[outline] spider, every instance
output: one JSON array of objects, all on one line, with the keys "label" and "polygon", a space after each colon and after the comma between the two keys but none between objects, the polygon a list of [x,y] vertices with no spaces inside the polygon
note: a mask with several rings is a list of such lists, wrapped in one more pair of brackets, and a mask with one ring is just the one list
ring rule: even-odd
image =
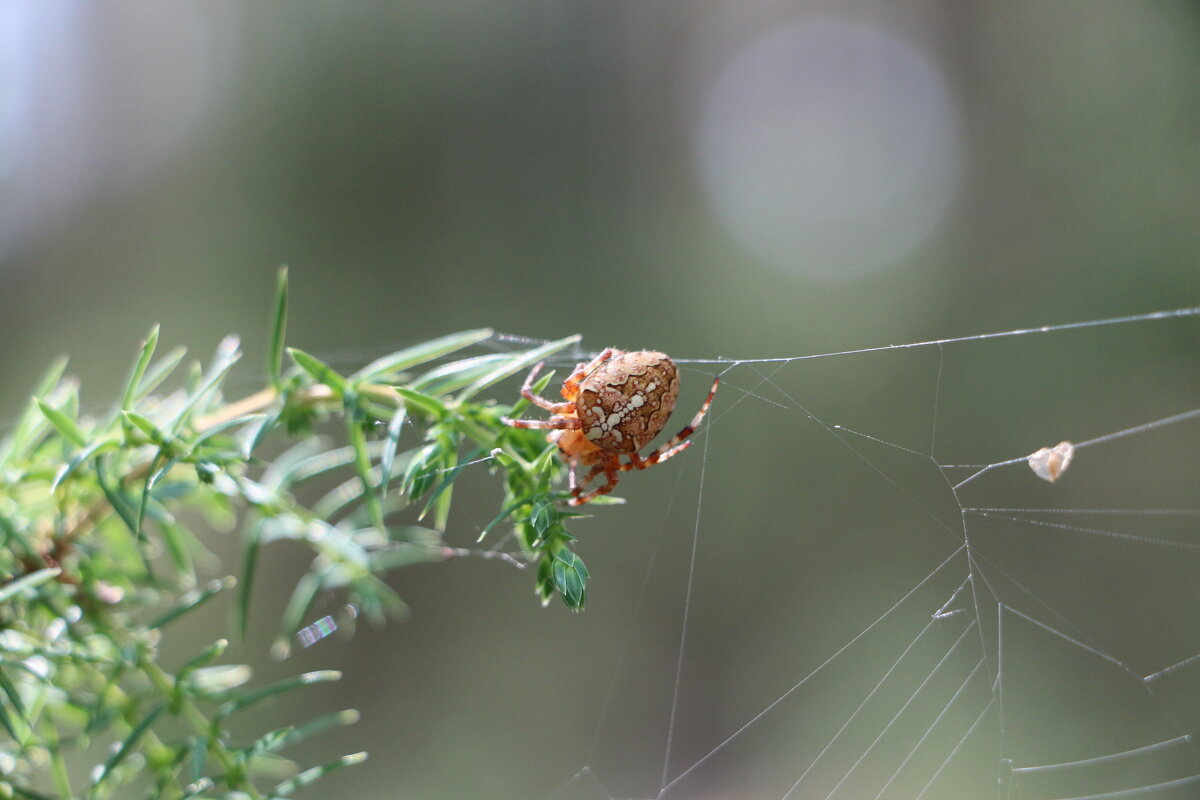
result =
[{"label": "spider", "polygon": [[[637,453],[661,432],[674,408],[680,384],[676,366],[664,353],[652,351],[623,351],[608,347],[589,363],[577,365],[575,371],[562,383],[561,394],[566,402],[553,402],[534,394],[531,387],[544,362],[535,366],[522,385],[522,397],[553,414],[548,420],[502,418],[504,423],[516,428],[550,430],[546,440],[555,443],[569,467],[570,505],[578,506],[612,491],[618,483],[618,472],[650,467],[680,453],[692,443],[687,440],[707,413],[720,381],[716,378],[704,403],[689,424],[644,459]],[[603,472],[605,484],[586,492],[587,486]],[[576,467],[591,467],[581,482],[577,480]]]}]

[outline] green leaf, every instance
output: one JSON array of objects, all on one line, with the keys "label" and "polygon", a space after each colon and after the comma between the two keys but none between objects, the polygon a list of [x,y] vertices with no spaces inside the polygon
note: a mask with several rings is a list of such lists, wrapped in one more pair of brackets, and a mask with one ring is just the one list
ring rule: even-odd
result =
[{"label": "green leaf", "polygon": [[203,774],[206,763],[207,749],[207,742],[205,738],[197,737],[191,741],[190,752],[190,767],[193,784],[191,785],[196,786],[206,780],[211,784],[211,780],[205,778]]},{"label": "green leaf", "polygon": [[264,438],[274,429],[279,420],[279,411],[269,413],[251,415],[234,422],[246,425],[238,434],[239,451],[246,460],[251,458]]},{"label": "green leaf", "polygon": [[151,368],[142,381],[141,387],[134,399],[134,404],[147,396],[157,388],[174,370],[182,360],[188,350],[182,346],[177,346],[170,351]]},{"label": "green leaf", "polygon": [[[482,448],[473,451],[466,456],[464,462],[444,472],[445,477],[439,482],[430,495],[425,506],[419,515],[418,520],[423,519],[444,492],[448,491],[455,480],[464,468],[471,465],[482,453]],[[439,514],[438,524],[434,526],[443,530],[446,521],[441,519]]]},{"label": "green leaf", "polygon": [[135,412],[126,411],[122,411],[123,418],[129,423],[144,433],[150,441],[156,444],[161,444],[166,441],[167,437],[155,424],[145,417]]},{"label": "green leaf", "polygon": [[545,495],[539,495],[534,501],[529,520],[539,538],[543,537],[558,520],[557,508],[553,500]]},{"label": "green leaf", "polygon": [[432,360],[485,340],[492,337],[493,333],[492,329],[477,329],[452,334],[404,349],[380,358],[370,363],[350,377],[351,382],[377,382],[403,370]]},{"label": "green leaf", "polygon": [[[228,664],[197,668],[192,672],[187,681],[188,686],[198,694],[210,698],[221,698],[232,690],[246,683],[252,676],[252,671],[249,666],[240,664]],[[224,639],[218,643],[227,644]]]},{"label": "green leaf", "polygon": [[14,795],[22,797],[28,800],[57,800],[59,799],[41,793],[29,788],[14,784],[10,784],[12,791]]},{"label": "green leaf", "polygon": [[248,623],[248,614],[259,549],[261,543],[263,522],[260,518],[249,528],[243,558],[241,587],[235,612],[236,616],[236,622],[240,636],[244,639],[246,634]]},{"label": "green leaf", "polygon": [[495,369],[497,365],[511,358],[511,354],[503,353],[492,353],[454,361],[429,370],[410,382],[410,388],[440,396],[449,394],[470,384],[479,378]]},{"label": "green leaf", "polygon": [[305,787],[314,783],[326,774],[342,767],[359,764],[366,760],[367,756],[366,751],[344,756],[331,763],[322,766],[309,769],[292,778],[277,785],[272,791],[272,795],[286,796],[291,794],[298,789]]},{"label": "green leaf", "polygon": [[163,452],[161,448],[155,455],[150,465],[149,472],[144,483],[137,511],[135,526],[135,533],[139,541],[145,541],[146,537],[143,526],[151,492],[155,484],[174,464],[174,460],[170,460],[160,469],[158,465],[163,456]]},{"label": "green leaf", "polygon": [[45,401],[40,398],[35,398],[39,408],[46,418],[62,436],[77,446],[82,447],[87,444],[87,439],[74,421],[63,412],[51,406]]},{"label": "green leaf", "polygon": [[355,455],[354,466],[362,486],[362,496],[369,512],[372,524],[383,530],[383,515],[380,495],[373,484],[371,473],[372,468],[364,431],[352,402],[351,395],[346,395],[346,415],[348,438]]},{"label": "green leaf", "polygon": [[433,484],[433,475],[437,470],[437,445],[432,443],[423,446],[415,452],[406,466],[401,483],[401,490],[408,495],[411,500],[419,499]]},{"label": "green leaf", "polygon": [[581,559],[575,553],[564,547],[555,553],[552,568],[555,587],[567,606],[573,610],[581,610],[586,600],[586,586],[589,574]]},{"label": "green leaf", "polygon": [[[522,498],[504,507],[504,509],[485,526],[476,541],[477,543],[482,541],[496,526],[512,515],[512,513],[528,502],[526,499]],[[501,451],[495,450],[491,452],[499,461],[498,455]]]},{"label": "green leaf", "polygon": [[263,749],[277,750],[297,743],[332,728],[352,725],[357,723],[360,718],[360,713],[352,708],[320,716],[300,725],[286,727],[270,733],[260,738],[260,742],[271,737],[271,746]]},{"label": "green leaf", "polygon": [[[214,787],[214,783],[212,779],[207,777],[202,777],[185,787],[181,800],[190,800],[208,792]],[[197,750],[203,754],[206,748],[203,741],[198,743]]]},{"label": "green leaf", "polygon": [[120,442],[115,439],[100,439],[90,443],[76,454],[57,471],[51,486],[52,491],[56,489],[82,465],[96,455],[116,449],[120,447]]},{"label": "green leaf", "polygon": [[381,476],[379,485],[381,496],[385,498],[398,446],[398,442],[404,423],[407,418],[407,407],[402,405],[397,408],[389,422],[387,429],[387,436],[380,461]]},{"label": "green leaf", "polygon": [[[544,395],[546,388],[550,383],[556,373],[556,370],[549,370],[542,375],[530,388],[532,393],[540,396]],[[514,419],[518,418],[532,403],[521,396],[513,405],[507,416]]]},{"label": "green leaf", "polygon": [[140,385],[156,347],[159,336],[159,325],[155,323],[143,343],[138,357],[135,361],[122,396],[120,409],[128,410],[134,407]]},{"label": "green leaf", "polygon": [[288,347],[287,352],[294,362],[317,382],[326,386],[338,397],[344,395],[347,385],[346,379],[326,364],[309,354],[296,348]]},{"label": "green leaf", "polygon": [[212,717],[215,724],[232,714],[250,707],[276,695],[315,684],[341,680],[342,674],[335,670],[322,670],[301,674],[255,690],[247,692],[221,705]]},{"label": "green leaf", "polygon": [[[191,449],[194,454],[202,445],[206,445],[228,431],[243,426],[252,427],[271,416],[266,414],[248,414],[241,416],[235,417],[204,429],[191,443]],[[238,453],[242,459],[249,459],[249,454],[239,442]]]},{"label": "green leaf", "polygon": [[0,686],[19,716],[28,723],[24,704],[16,687],[4,671],[0,668]]},{"label": "green leaf", "polygon": [[179,669],[176,679],[176,684],[182,684],[188,681],[191,674],[207,666],[222,656],[229,644],[227,639],[221,638],[187,662]]},{"label": "green leaf", "polygon": [[[310,570],[298,580],[283,614],[281,625],[283,637],[289,637],[299,629],[317,594],[322,588],[321,580]],[[277,640],[276,645],[284,650],[288,648],[286,640]]]},{"label": "green leaf", "polygon": [[186,530],[177,523],[159,519],[158,522],[160,531],[178,576],[190,585],[194,582],[194,568],[190,552],[185,538],[188,534]]},{"label": "green leaf", "polygon": [[281,266],[277,273],[275,310],[268,352],[268,375],[277,392],[282,392],[283,388],[282,373],[282,363],[287,319],[288,301],[288,270],[286,266]]},{"label": "green leaf", "polygon": [[447,547],[437,547],[421,544],[412,544],[402,543],[380,550],[373,551],[370,555],[370,567],[372,572],[381,573],[393,569],[423,563],[434,563],[446,560],[449,556]]},{"label": "green leaf", "polygon": [[120,490],[109,486],[105,477],[105,471],[101,462],[97,462],[96,469],[97,481],[109,504],[133,536],[143,562],[146,578],[152,582],[155,581],[150,556],[146,548],[148,543],[142,533],[136,517],[136,512],[131,508],[128,500]]},{"label": "green leaf", "polygon": [[0,705],[0,723],[9,734],[14,742],[21,743],[24,738],[14,725],[7,712]]},{"label": "green leaf", "polygon": [[58,567],[51,567],[33,572],[16,579],[0,587],[0,602],[5,602],[23,590],[35,587],[45,583],[57,577],[63,571]]},{"label": "green leaf", "polygon": [[209,399],[210,394],[217,388],[228,372],[241,357],[238,336],[227,336],[219,344],[208,370],[203,373],[184,406],[167,427],[169,433],[174,434],[187,422],[193,412]]},{"label": "green leaf", "polygon": [[133,751],[140,739],[153,724],[166,707],[163,705],[159,705],[151,711],[136,725],[117,750],[106,762],[93,781],[93,785],[99,785]]},{"label": "green leaf", "polygon": [[437,419],[443,418],[448,412],[446,405],[430,395],[406,387],[398,386],[394,390],[405,400],[407,405],[427,416]]},{"label": "green leaf", "polygon": [[489,373],[481,377],[461,392],[456,400],[461,403],[486,388],[514,374],[543,360],[550,355],[580,341],[582,337],[576,334],[547,344],[527,352],[517,357],[508,360]]},{"label": "green leaf", "polygon": [[[31,399],[7,436],[0,441],[0,466],[4,465],[16,457],[23,456],[36,440],[40,430],[45,423],[45,419],[35,399]],[[45,397],[58,385],[68,361],[65,356],[55,360],[39,382],[34,392],[34,398]]]},{"label": "green leaf", "polygon": [[215,579],[206,583],[204,587],[190,591],[183,596],[177,605],[163,614],[148,625],[149,629],[157,629],[162,627],[189,612],[194,610],[207,602],[223,590],[229,589],[236,585],[236,581],[233,577],[229,576],[222,579]]},{"label": "green leaf", "polygon": [[352,464],[356,455],[352,447],[342,447],[312,454],[313,450],[319,450],[319,443],[309,439],[308,443],[301,443],[288,451],[282,461],[278,460],[264,471],[263,483],[278,490],[292,486]]}]

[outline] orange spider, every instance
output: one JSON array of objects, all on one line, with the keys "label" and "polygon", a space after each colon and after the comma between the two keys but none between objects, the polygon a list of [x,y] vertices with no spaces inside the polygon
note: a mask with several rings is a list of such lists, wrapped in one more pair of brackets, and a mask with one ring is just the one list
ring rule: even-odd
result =
[{"label": "orange spider", "polygon": [[[623,351],[608,347],[589,363],[577,365],[575,371],[564,381],[560,392],[566,402],[553,402],[532,393],[532,383],[545,362],[536,365],[525,380],[520,394],[530,402],[553,413],[549,419],[541,420],[503,418],[504,423],[517,428],[550,430],[546,440],[555,443],[569,467],[570,505],[577,506],[612,491],[618,483],[618,472],[651,467],[685,450],[692,442],[686,441],[707,413],[720,381],[716,378],[706,400],[689,425],[643,459],[637,453],[662,431],[676,403],[680,382],[676,366],[664,353],[652,351]],[[585,493],[584,489],[603,472],[606,484]],[[581,482],[577,481],[576,468],[580,465],[592,467]],[[628,455],[628,462],[621,461],[621,455]]]}]

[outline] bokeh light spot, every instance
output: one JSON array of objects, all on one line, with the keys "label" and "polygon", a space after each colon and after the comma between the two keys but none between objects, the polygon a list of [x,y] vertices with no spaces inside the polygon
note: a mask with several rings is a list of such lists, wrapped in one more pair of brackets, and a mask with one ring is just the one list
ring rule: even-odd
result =
[{"label": "bokeh light spot", "polygon": [[962,145],[957,110],[941,73],[924,51],[879,28],[858,22],[822,19],[784,25],[758,38],[733,58],[707,89],[693,135],[700,171],[717,214],[734,238],[765,263],[799,275],[830,281],[858,278],[895,265],[938,226],[961,179]]}]

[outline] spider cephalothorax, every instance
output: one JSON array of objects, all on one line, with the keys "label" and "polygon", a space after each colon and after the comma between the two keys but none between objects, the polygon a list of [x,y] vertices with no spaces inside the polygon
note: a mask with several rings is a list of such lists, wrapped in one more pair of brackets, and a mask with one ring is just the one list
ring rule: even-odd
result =
[{"label": "spider cephalothorax", "polygon": [[[503,419],[505,423],[518,428],[549,429],[548,440],[555,443],[569,467],[570,505],[579,505],[611,491],[618,484],[617,472],[649,467],[679,453],[691,444],[686,440],[699,424],[710,406],[719,382],[715,379],[707,398],[689,425],[645,458],[637,454],[662,431],[675,405],[679,388],[679,374],[672,360],[661,352],[648,351],[627,352],[608,347],[588,364],[579,364],[562,385],[561,394],[566,402],[553,402],[532,393],[532,383],[543,365],[539,364],[531,371],[522,388],[522,395],[534,404],[553,413],[548,420]],[[605,484],[585,494],[584,489],[602,472],[606,478]],[[580,465],[592,467],[581,482],[577,480],[576,468]]]}]

